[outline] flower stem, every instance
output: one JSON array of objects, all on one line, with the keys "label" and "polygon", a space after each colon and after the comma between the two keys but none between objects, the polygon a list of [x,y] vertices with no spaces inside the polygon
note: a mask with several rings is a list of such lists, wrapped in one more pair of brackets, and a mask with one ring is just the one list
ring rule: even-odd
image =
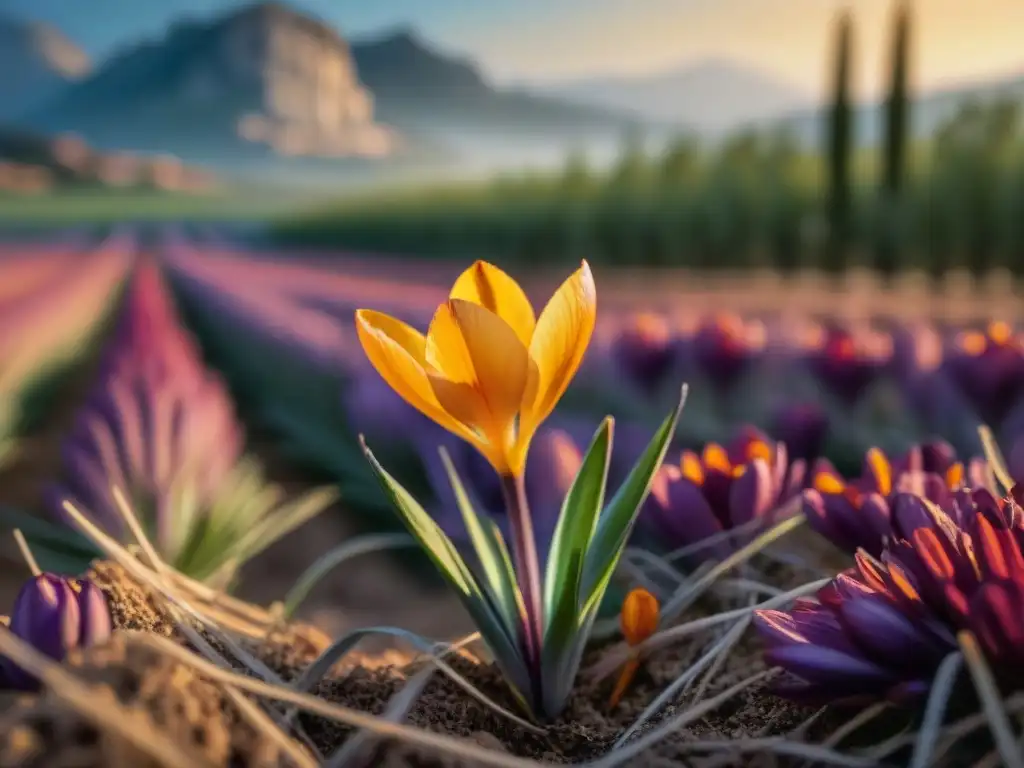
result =
[{"label": "flower stem", "polygon": [[541,572],[532,520],[526,496],[523,475],[501,475],[502,491],[510,523],[514,564],[524,604],[524,650],[535,688],[534,695],[539,696],[539,675],[543,629],[543,616]]}]

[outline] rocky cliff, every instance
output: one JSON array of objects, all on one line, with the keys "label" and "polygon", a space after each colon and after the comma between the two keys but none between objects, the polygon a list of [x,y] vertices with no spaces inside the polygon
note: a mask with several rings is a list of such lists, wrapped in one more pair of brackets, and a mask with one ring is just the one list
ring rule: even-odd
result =
[{"label": "rocky cliff", "polygon": [[149,150],[196,151],[205,155],[243,151],[244,145],[268,147],[283,155],[380,156],[390,154],[398,143],[395,133],[374,122],[372,95],[358,82],[348,45],[333,29],[278,3],[259,3],[209,23],[185,21],[172,26],[163,39],[140,44],[111,59],[92,76],[59,96],[34,116],[34,124],[49,131],[72,130],[101,145]]},{"label": "rocky cliff", "polygon": [[0,120],[15,120],[40,106],[44,101],[55,97],[64,86],[86,75],[90,68],[89,57],[55,28],[44,24],[23,22],[12,19],[0,18],[0,74]]}]

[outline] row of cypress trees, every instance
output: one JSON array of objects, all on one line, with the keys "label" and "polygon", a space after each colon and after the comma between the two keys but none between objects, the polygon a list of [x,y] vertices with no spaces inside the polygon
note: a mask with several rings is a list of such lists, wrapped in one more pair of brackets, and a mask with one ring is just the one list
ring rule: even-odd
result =
[{"label": "row of cypress trees", "polygon": [[512,175],[477,183],[434,185],[340,201],[279,222],[274,232],[283,242],[432,256],[469,256],[527,263],[571,262],[584,255],[594,263],[629,266],[641,264],[739,270],[757,266],[788,272],[806,268],[839,273],[850,266],[871,267],[888,276],[912,268],[940,278],[951,269],[966,269],[979,276],[998,268],[1024,274],[1024,106],[1011,98],[966,100],[920,147],[910,141],[911,0],[897,0],[891,30],[888,94],[881,119],[884,124],[878,148],[859,147],[852,90],[854,32],[849,15],[837,19],[836,45],[827,64],[834,82],[832,103],[822,119],[825,150],[807,153],[793,134],[750,129],[709,150],[695,137],[682,135],[659,155],[650,157],[639,143],[627,144],[617,164],[608,170],[591,168],[583,155],[574,156],[561,173]]},{"label": "row of cypress trees", "polygon": [[[911,10],[908,2],[902,2],[895,8],[891,45],[888,92],[885,105],[881,171],[878,193],[882,203],[878,210],[890,213],[882,224],[875,255],[875,265],[888,273],[899,267],[896,231],[901,198],[906,176],[909,106],[909,69]],[[852,187],[852,163],[856,140],[855,131],[856,121],[852,95],[854,31],[851,13],[842,13],[837,23],[832,102],[828,117],[828,137],[825,162],[828,175],[827,210],[832,258],[841,262],[849,251],[850,230],[854,195]]]}]

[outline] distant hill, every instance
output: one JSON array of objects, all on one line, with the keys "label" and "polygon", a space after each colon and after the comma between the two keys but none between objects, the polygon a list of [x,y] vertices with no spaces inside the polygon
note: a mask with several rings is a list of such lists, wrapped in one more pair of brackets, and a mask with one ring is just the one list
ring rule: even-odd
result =
[{"label": "distant hill", "polygon": [[728,61],[710,60],[698,64],[644,76],[590,78],[546,86],[548,92],[558,96],[611,109],[631,112],[648,120],[681,124],[703,133],[717,133],[732,129],[741,124],[776,118],[813,105],[812,97],[798,88],[770,75]]},{"label": "distant hill", "polygon": [[[927,93],[916,99],[912,105],[910,125],[913,136],[924,137],[932,135],[939,126],[956,114],[961,106],[972,101],[1010,100],[1024,103],[1024,73],[988,81],[961,85]],[[825,113],[820,109],[796,112],[777,122],[777,126],[789,132],[802,143],[808,145],[820,145],[825,127]],[[855,112],[854,134],[858,144],[871,145],[878,143],[882,135],[884,112],[884,104],[876,102],[859,106]]]},{"label": "distant hill", "polygon": [[16,118],[38,107],[47,100],[52,98],[66,86],[86,75],[91,67],[88,55],[56,29],[48,25],[0,17],[0,81],[0,122]]}]

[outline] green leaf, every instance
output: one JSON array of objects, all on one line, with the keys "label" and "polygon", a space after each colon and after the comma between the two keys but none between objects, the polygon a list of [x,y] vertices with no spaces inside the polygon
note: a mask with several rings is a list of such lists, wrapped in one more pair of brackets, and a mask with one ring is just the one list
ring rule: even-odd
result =
[{"label": "green leaf", "polygon": [[518,645],[509,642],[503,618],[482,592],[475,578],[450,540],[412,496],[381,466],[360,436],[362,448],[381,486],[411,534],[415,537],[434,564],[452,586],[476,624],[483,638],[508,681],[516,690],[518,696],[528,701],[533,701],[529,674]]},{"label": "green leaf", "polygon": [[269,513],[258,521],[254,521],[254,526],[235,544],[239,557],[244,560],[250,559],[261,552],[269,546],[321,513],[337,501],[339,497],[337,490],[331,486],[313,489]]},{"label": "green leaf", "polygon": [[600,517],[596,531],[586,555],[583,578],[583,603],[580,615],[585,616],[596,610],[615,570],[641,508],[649,492],[654,475],[663,462],[686,400],[687,388],[684,384],[678,405],[662,424],[650,443]]},{"label": "green leaf", "polygon": [[447,450],[442,446],[439,451],[459,508],[478,558],[491,598],[503,616],[510,642],[518,642],[523,626],[523,601],[517,582],[515,572],[499,530],[492,520],[487,520],[488,525],[484,525],[475,511]]},{"label": "green leaf", "polygon": [[388,496],[412,535],[419,541],[437,567],[462,596],[479,595],[479,588],[463,560],[450,540],[422,507],[400,483],[381,466],[361,437],[364,452],[383,489]]},{"label": "green leaf", "polygon": [[558,645],[558,635],[567,630],[575,633],[576,615],[580,605],[580,589],[584,559],[594,533],[603,503],[613,436],[614,421],[609,417],[604,420],[596,433],[562,506],[558,523],[551,543],[544,583],[546,632],[545,645],[551,636]]},{"label": "green leaf", "polygon": [[20,529],[31,544],[46,547],[56,553],[60,553],[75,558],[86,558],[90,560],[100,555],[100,551],[82,534],[66,525],[61,525],[32,514],[11,507],[0,507],[0,527],[7,530]]}]

